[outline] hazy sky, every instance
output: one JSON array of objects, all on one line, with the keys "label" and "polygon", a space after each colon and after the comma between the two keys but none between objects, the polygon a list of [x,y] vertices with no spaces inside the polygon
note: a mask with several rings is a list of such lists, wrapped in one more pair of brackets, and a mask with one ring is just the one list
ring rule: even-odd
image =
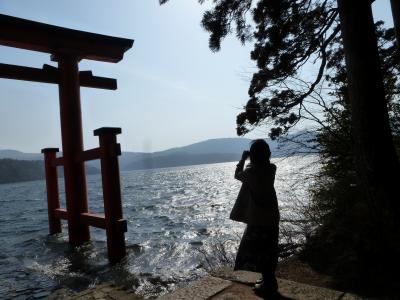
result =
[{"label": "hazy sky", "polygon": [[[84,61],[80,63],[80,70],[92,70],[95,75],[116,78],[118,82],[118,91],[111,91],[82,88],[81,93],[85,149],[99,146],[97,139],[92,133],[94,129],[105,126],[122,127],[122,134],[118,137],[124,151],[156,151],[212,138],[235,136],[235,122],[236,116],[248,99],[247,90],[254,65],[249,57],[251,45],[243,46],[232,37],[225,40],[219,53],[212,53],[208,47],[208,35],[200,26],[202,15],[207,6],[200,6],[196,0],[172,0],[166,5],[160,7],[157,0],[33,0],[1,0],[0,5],[1,13],[75,29],[128,38],[135,40],[133,48],[127,52],[123,60],[118,64]],[[61,147],[58,94],[57,85],[0,79],[1,100],[0,119],[0,149],[15,149],[28,152],[38,152],[45,147]],[[40,67],[45,63],[51,64],[49,55],[0,46],[0,62],[27,66]],[[389,0],[377,0],[374,6],[375,16],[390,21]],[[266,137],[265,130],[258,130],[248,137]]]}]

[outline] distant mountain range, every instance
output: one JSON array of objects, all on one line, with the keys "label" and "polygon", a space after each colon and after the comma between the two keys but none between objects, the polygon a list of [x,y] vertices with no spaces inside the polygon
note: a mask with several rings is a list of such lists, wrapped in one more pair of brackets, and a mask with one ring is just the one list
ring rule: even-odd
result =
[{"label": "distant mountain range", "polygon": [[[249,147],[251,140],[244,138],[222,138],[220,139],[212,139],[185,146],[173,148],[167,150],[150,153],[138,152],[123,152],[119,159],[121,170],[130,170],[143,169],[178,166],[196,164],[202,164],[234,161],[240,159],[241,153]],[[33,160],[43,160],[43,155],[34,153],[26,153],[14,150],[0,150],[0,159]],[[91,161],[87,164],[97,168],[101,167],[98,161]],[[272,152],[274,152],[276,142],[270,142]]]},{"label": "distant mountain range", "polygon": [[43,160],[43,154],[35,153],[26,153],[15,150],[10,150],[6,149],[8,150],[0,150],[0,159],[6,159],[25,160],[32,160],[30,161],[37,160]]},{"label": "distant mountain range", "polygon": [[0,183],[7,183],[23,181],[28,181],[39,180],[44,178],[44,167],[42,161],[29,161],[25,160],[5,159],[0,159]]},{"label": "distant mountain range", "polygon": [[[15,182],[26,181],[41,180],[45,178],[44,165],[43,160],[24,160],[3,158],[0,161],[0,184],[5,183],[10,183]],[[87,166],[86,170],[87,174],[97,174],[101,172],[98,168],[91,166]],[[62,167],[57,169],[59,177],[63,177],[63,171]]]},{"label": "distant mountain range", "polygon": [[243,138],[225,138],[221,139],[216,139],[208,140],[185,146],[152,153],[143,153],[132,155],[132,153],[123,153],[122,156],[126,155],[130,155],[130,160],[121,159],[121,170],[127,170],[146,169],[167,167],[202,164],[225,162],[234,161],[239,159],[243,150],[248,149],[251,140]]},{"label": "distant mountain range", "polygon": [[[167,150],[152,153],[132,152],[123,152],[119,159],[121,170],[129,170],[148,169],[179,166],[203,164],[236,161],[240,159],[242,152],[249,149],[251,140],[244,138],[221,138],[217,139],[212,139],[181,147],[172,148]],[[34,164],[36,169],[42,165],[32,161],[38,161],[43,160],[43,155],[34,153],[26,153],[14,150],[0,150],[0,173],[8,172],[2,166],[6,159],[30,161]],[[273,157],[278,157],[288,155],[288,151],[280,147],[276,141],[268,140]],[[100,168],[99,161],[91,161],[87,163],[87,169],[89,174],[98,173]],[[5,162],[7,166],[18,165],[18,163]],[[20,164],[22,170],[28,166]],[[43,178],[43,175],[37,175],[39,179]],[[8,173],[13,173],[11,169]],[[28,176],[30,179],[33,175]],[[29,174],[33,174],[32,170]],[[7,176],[2,177],[7,178]]]}]

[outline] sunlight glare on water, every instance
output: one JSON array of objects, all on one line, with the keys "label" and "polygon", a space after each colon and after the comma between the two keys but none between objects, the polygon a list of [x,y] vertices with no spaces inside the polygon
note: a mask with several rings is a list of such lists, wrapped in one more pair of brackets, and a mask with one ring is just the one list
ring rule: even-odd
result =
[{"label": "sunlight glare on water", "polygon": [[[228,217],[241,184],[233,178],[236,162],[226,163],[161,169],[121,172],[124,217],[128,220],[128,230],[126,237],[128,256],[123,262],[113,267],[108,266],[105,234],[103,230],[91,228],[92,241],[76,250],[69,248],[67,241],[67,227],[63,222],[63,235],[52,237],[47,235],[47,213],[45,183],[40,181],[0,185],[0,299],[10,299],[18,296],[21,300],[45,297],[51,291],[62,285],[78,290],[100,282],[113,279],[133,288],[146,295],[152,295],[165,292],[181,282],[190,280],[204,273],[198,249],[207,249],[215,237],[233,241],[229,250],[233,256],[241,234],[244,228],[244,224],[231,221]],[[278,158],[273,160],[278,166],[275,185],[277,192],[282,218],[293,211],[293,199],[307,201],[307,189],[318,166],[316,156]],[[101,188],[101,179],[99,175],[92,175],[87,177],[90,211],[95,212],[103,212]]]}]

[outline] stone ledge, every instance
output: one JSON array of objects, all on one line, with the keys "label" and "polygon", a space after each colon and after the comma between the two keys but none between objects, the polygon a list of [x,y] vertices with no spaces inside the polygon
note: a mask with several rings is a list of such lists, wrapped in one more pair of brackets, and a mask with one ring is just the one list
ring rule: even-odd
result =
[{"label": "stone ledge", "polygon": [[195,300],[203,300],[208,299],[232,285],[232,282],[222,279],[210,276],[202,278],[186,287],[177,290],[171,294],[167,294],[156,299],[163,300],[188,300],[186,299]]},{"label": "stone ledge", "polygon": [[[247,300],[256,299],[262,299],[255,295],[251,288],[255,281],[261,278],[261,274],[253,272],[243,271],[234,271],[228,267],[223,267],[211,273],[214,277],[218,277],[227,280],[232,281],[232,285],[210,299],[215,300],[232,300],[249,299]],[[318,287],[278,278],[279,291],[282,295],[284,299],[309,300],[361,300],[362,298],[356,295],[326,288]]]},{"label": "stone ledge", "polygon": [[252,272],[246,271],[233,271],[231,267],[221,267],[211,273],[212,276],[236,282],[242,283],[248,285],[253,285],[257,280],[261,278],[261,274],[259,273]]},{"label": "stone ledge", "polygon": [[333,290],[325,288],[313,286],[305,284],[295,282],[290,280],[278,279],[279,292],[286,297],[295,299],[322,300],[320,299],[329,300],[335,300],[342,299],[345,293],[340,291]]},{"label": "stone ledge", "polygon": [[[260,298],[253,293],[252,286],[257,279],[262,276],[258,273],[243,271],[234,271],[230,268],[224,267],[213,272],[212,276],[206,276],[188,285],[169,294],[156,298],[160,300],[203,300],[207,299],[214,300],[260,300]],[[339,291],[309,285],[283,279],[278,279],[279,291],[282,295],[282,299],[303,300],[361,300],[363,298],[356,295]],[[133,300],[144,299],[136,294],[131,290],[125,290],[111,283],[104,283],[77,293],[67,289],[60,289],[45,299],[50,300]]]}]

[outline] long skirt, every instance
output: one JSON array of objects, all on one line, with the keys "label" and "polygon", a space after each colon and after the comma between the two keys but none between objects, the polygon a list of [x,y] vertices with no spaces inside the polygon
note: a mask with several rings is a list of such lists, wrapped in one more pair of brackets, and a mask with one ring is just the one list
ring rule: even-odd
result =
[{"label": "long skirt", "polygon": [[264,280],[275,281],[275,274],[278,258],[278,240],[279,230],[278,226],[274,227],[257,226],[253,225],[247,225],[240,243],[235,262],[234,270],[244,270],[262,273],[264,278]]}]

